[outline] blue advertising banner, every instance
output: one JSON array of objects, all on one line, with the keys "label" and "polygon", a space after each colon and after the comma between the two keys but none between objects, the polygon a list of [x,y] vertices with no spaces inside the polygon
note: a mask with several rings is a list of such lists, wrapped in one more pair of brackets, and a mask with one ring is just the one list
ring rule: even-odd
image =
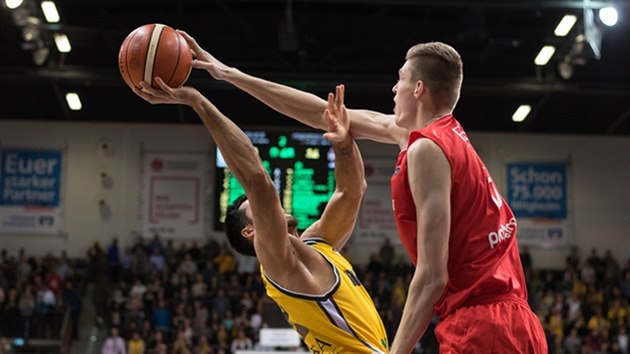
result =
[{"label": "blue advertising banner", "polygon": [[52,150],[2,149],[0,156],[0,209],[2,213],[0,219],[0,232],[44,234],[60,233],[61,215],[60,201],[62,160],[62,151]]},{"label": "blue advertising banner", "polygon": [[61,152],[57,151],[15,150],[3,150],[2,155],[2,169],[0,175],[0,205],[36,205],[52,207],[59,206],[60,177],[61,165]]},{"label": "blue advertising banner", "polygon": [[571,244],[571,239],[568,234],[567,187],[567,170],[566,163],[535,163],[520,162],[507,164],[507,173],[508,203],[516,216],[518,224],[518,234],[519,242],[523,244],[537,245],[546,247],[567,246]]},{"label": "blue advertising banner", "polygon": [[507,165],[508,171],[508,176],[507,180],[508,188],[508,201],[516,217],[523,217],[561,219],[567,218],[566,197],[566,168],[565,164],[519,163],[511,163]]}]

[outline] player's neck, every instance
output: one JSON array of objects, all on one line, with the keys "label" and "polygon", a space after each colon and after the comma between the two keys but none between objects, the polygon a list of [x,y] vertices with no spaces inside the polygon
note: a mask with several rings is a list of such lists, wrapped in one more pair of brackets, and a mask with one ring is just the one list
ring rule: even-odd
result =
[{"label": "player's neck", "polygon": [[422,129],[439,120],[448,116],[452,114],[451,111],[447,110],[441,110],[430,114],[426,114],[420,122],[420,125],[419,129]]}]

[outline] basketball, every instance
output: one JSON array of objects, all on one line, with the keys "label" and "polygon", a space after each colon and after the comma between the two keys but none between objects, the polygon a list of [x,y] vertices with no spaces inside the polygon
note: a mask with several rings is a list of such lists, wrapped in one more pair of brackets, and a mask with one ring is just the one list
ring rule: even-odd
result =
[{"label": "basketball", "polygon": [[139,81],[143,81],[155,88],[160,89],[154,79],[159,76],[168,86],[175,88],[183,85],[190,75],[191,70],[192,54],[189,46],[185,39],[171,27],[163,24],[147,24],[133,30],[126,38],[120,47],[118,60],[120,72],[126,84],[132,88],[140,88]]}]

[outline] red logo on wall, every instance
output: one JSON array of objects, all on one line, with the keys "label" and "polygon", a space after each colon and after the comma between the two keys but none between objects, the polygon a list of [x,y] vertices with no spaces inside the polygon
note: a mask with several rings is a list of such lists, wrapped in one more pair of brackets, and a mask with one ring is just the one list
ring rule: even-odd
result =
[{"label": "red logo on wall", "polygon": [[164,167],[164,163],[160,159],[156,159],[151,162],[151,167],[153,171],[157,172],[161,171]]}]

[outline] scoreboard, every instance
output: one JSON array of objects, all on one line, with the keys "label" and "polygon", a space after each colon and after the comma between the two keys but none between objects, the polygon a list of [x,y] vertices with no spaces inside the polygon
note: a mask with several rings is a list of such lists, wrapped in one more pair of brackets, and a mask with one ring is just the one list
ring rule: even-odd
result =
[{"label": "scoreboard", "polygon": [[[304,230],[319,218],[325,206],[335,189],[334,168],[335,158],[331,143],[322,137],[323,132],[309,131],[284,131],[277,129],[245,130],[245,132],[256,148],[266,169],[274,183],[281,202],[286,212],[297,218],[299,230]],[[231,173],[227,167],[218,148],[216,154],[215,173],[215,230],[223,230],[227,207],[239,196],[245,191]]]}]

